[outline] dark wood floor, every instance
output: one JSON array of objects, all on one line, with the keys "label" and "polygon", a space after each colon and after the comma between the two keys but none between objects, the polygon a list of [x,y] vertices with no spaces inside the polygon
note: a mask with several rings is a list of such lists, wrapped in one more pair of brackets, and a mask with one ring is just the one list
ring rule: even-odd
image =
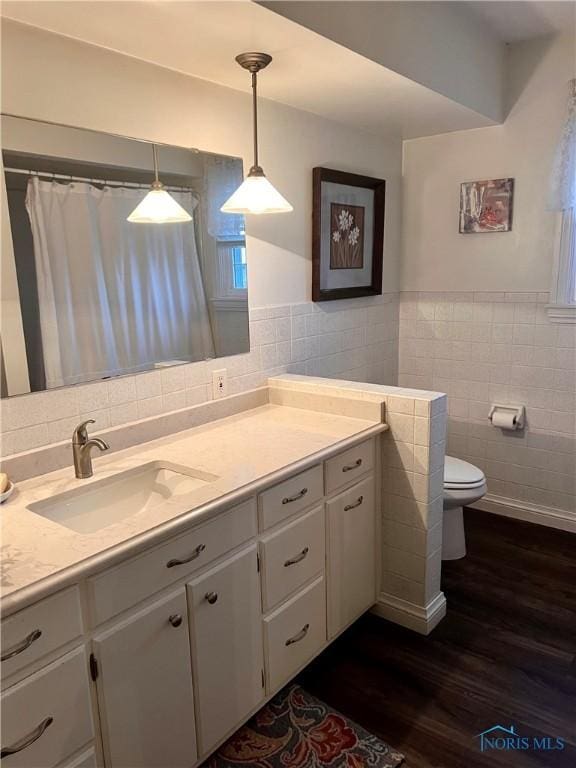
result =
[{"label": "dark wood floor", "polygon": [[[467,558],[443,564],[443,587],[448,603],[448,614],[430,636],[423,637],[371,615],[362,618],[318,658],[298,679],[306,689],[406,754],[405,768],[576,768],[576,535],[474,511],[466,510]],[[563,737],[567,742],[563,752],[481,752],[475,735],[496,724],[514,725],[518,735]]]}]

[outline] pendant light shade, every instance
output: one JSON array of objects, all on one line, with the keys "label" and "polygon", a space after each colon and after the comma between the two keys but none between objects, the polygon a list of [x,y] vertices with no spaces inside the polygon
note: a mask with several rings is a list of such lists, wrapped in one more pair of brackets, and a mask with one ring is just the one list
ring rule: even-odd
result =
[{"label": "pendant light shade", "polygon": [[266,177],[258,162],[258,133],[257,110],[257,73],[272,61],[272,57],[267,54],[254,52],[241,54],[235,58],[239,65],[251,72],[252,77],[253,109],[254,163],[242,184],[221,207],[221,212],[236,214],[262,214],[292,212],[293,208],[289,202],[276,190]]},{"label": "pendant light shade", "polygon": [[222,207],[221,211],[225,213],[248,214],[279,213],[293,211],[292,207],[284,197],[273,187],[264,174],[258,175],[251,172],[247,177]]},{"label": "pendant light shade", "polygon": [[153,144],[153,154],[155,179],[150,190],[127,218],[128,222],[135,223],[156,224],[179,223],[191,222],[192,218],[184,208],[165,190],[163,184],[159,181],[158,172],[157,147]]}]

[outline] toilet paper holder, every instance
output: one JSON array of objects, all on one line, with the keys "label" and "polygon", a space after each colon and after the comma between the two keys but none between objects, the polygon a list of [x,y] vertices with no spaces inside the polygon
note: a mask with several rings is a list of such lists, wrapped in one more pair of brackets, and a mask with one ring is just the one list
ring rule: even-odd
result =
[{"label": "toilet paper holder", "polygon": [[[523,429],[525,425],[525,405],[497,404],[493,404],[491,407],[488,418],[493,423],[493,418],[496,413],[504,414],[512,416],[512,423],[509,428],[516,430],[519,429]],[[497,426],[502,426],[502,428],[507,428],[501,425],[494,425]]]}]

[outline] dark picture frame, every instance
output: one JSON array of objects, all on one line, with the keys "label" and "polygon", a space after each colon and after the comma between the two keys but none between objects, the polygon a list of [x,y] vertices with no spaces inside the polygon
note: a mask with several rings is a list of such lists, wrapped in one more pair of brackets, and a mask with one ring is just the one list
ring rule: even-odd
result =
[{"label": "dark picture frame", "polygon": [[[382,294],[382,284],[386,180],[322,167],[314,167],[313,172],[313,185],[312,298],[314,302],[352,298]],[[356,201],[338,199],[337,185],[343,188],[359,188],[370,192],[372,210],[365,211]],[[325,275],[331,272],[338,273],[341,284],[350,276],[350,285],[326,286]],[[347,237],[347,249],[340,248],[340,234]],[[333,226],[335,216],[340,218],[342,232]],[[360,269],[367,278],[366,283],[358,284]],[[370,231],[364,229],[366,220],[373,222]],[[373,246],[367,250],[364,246],[365,239]],[[331,189],[329,199],[326,199],[327,189]]]}]

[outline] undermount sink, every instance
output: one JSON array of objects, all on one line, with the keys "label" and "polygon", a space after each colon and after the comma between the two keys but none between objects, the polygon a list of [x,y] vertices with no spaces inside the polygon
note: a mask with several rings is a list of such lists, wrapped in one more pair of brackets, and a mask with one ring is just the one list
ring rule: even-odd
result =
[{"label": "undermount sink", "polygon": [[[171,501],[186,497],[218,479],[217,476],[165,462],[154,461],[89,484],[84,488],[79,488],[56,495],[42,501],[32,503],[28,506],[29,510],[72,530],[87,534],[96,532],[135,515]],[[189,500],[193,502],[193,494]]]}]

